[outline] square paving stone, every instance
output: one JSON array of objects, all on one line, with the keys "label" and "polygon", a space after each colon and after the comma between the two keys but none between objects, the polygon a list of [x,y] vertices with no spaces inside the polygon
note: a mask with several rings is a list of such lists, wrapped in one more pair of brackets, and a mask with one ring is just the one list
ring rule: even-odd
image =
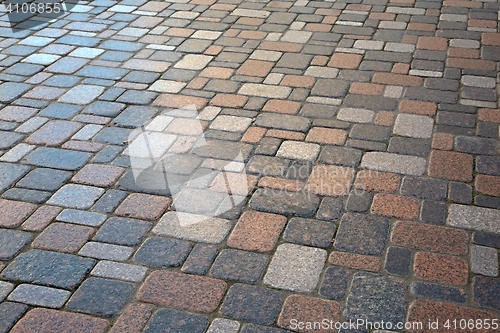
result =
[{"label": "square paving stone", "polygon": [[334,247],[338,250],[366,255],[373,255],[380,256],[383,252],[388,239],[389,231],[389,222],[386,218],[377,216],[354,213],[346,213],[342,218],[337,234],[335,238]]},{"label": "square paving stone", "polygon": [[50,204],[62,206],[71,208],[84,209],[90,208],[94,203],[102,194],[105,190],[101,188],[87,186],[83,185],[67,184],[57,191],[48,202]]},{"label": "square paving stone", "polygon": [[181,270],[186,273],[191,274],[204,275],[207,273],[216,257],[218,252],[218,248],[213,245],[197,244],[191,252],[189,256],[186,260]]},{"label": "square paving stone", "polygon": [[219,312],[224,316],[237,320],[248,321],[263,325],[270,325],[274,323],[279,313],[284,300],[283,296],[280,292],[262,287],[240,284],[234,284],[229,290]]},{"label": "square paving stone", "polygon": [[120,245],[133,246],[139,245],[146,233],[151,229],[152,225],[150,222],[126,218],[112,217],[105,222],[99,230],[94,239],[98,241]]},{"label": "square paving stone", "polygon": [[408,291],[408,285],[402,280],[377,274],[361,272],[355,274],[347,301],[345,313],[347,319],[355,320],[360,319],[372,322],[378,321],[391,322],[394,328],[397,322],[404,322],[405,318],[407,302],[406,295]]},{"label": "square paving stone", "polygon": [[111,317],[117,314],[129,300],[135,290],[135,286],[130,283],[118,281],[99,278],[89,278],[83,283],[73,295],[67,305],[68,309],[76,311],[104,317]]},{"label": "square paving stone", "polygon": [[52,193],[48,192],[33,190],[14,188],[7,190],[2,196],[7,199],[16,200],[38,204],[45,203],[50,197]]},{"label": "square paving stone", "polygon": [[327,298],[335,300],[340,300],[345,299],[351,277],[351,272],[346,268],[337,266],[333,266],[328,268],[325,272],[324,277],[319,290],[319,294]]},{"label": "square paving stone", "polygon": [[169,309],[161,309],[155,313],[144,331],[146,333],[160,333],[165,332],[188,333],[204,333],[208,327],[209,321],[207,317],[201,315]]},{"label": "square paving stone", "polygon": [[331,245],[336,228],[335,224],[328,222],[295,217],[289,221],[284,233],[283,239],[289,242],[316,247],[327,247]]},{"label": "square paving stone", "polygon": [[480,276],[476,276],[474,279],[473,290],[474,297],[474,301],[482,307],[491,308],[491,309],[500,310],[500,299],[498,296],[500,292],[500,279]]},{"label": "square paving stone", "polygon": [[107,117],[116,117],[120,112],[120,111],[124,109],[126,105],[124,104],[111,102],[97,101],[87,106],[83,111],[83,113],[88,114]]},{"label": "square paving stone", "polygon": [[13,284],[2,281],[0,281],[0,302],[4,302],[3,301],[7,296],[14,288],[14,286]]},{"label": "square paving stone", "polygon": [[32,244],[32,247],[68,253],[73,253],[78,251],[88,240],[94,231],[94,228],[62,223],[52,223],[38,236]]},{"label": "square paving stone", "polygon": [[150,267],[176,267],[181,266],[187,257],[193,246],[192,243],[180,240],[167,238],[153,237],[147,239],[136,253],[134,257],[137,262]]},{"label": "square paving stone", "polygon": [[95,260],[80,257],[72,255],[40,250],[31,250],[16,257],[2,272],[2,277],[7,280],[18,281],[68,289],[72,289],[79,284],[94,265]]},{"label": "square paving stone", "polygon": [[296,216],[309,217],[313,215],[319,204],[319,200],[317,196],[313,194],[293,193],[294,192],[286,193],[279,191],[275,191],[262,189],[258,189],[253,195],[249,203],[252,209],[257,210],[281,214],[292,214]]},{"label": "square paving stone", "polygon": [[46,191],[54,191],[60,188],[71,176],[71,172],[59,170],[44,168],[36,168],[27,175],[17,183],[17,186],[22,187]]},{"label": "square paving stone", "polygon": [[9,102],[17,98],[29,90],[33,86],[26,84],[14,82],[6,82],[2,84],[0,84],[0,102],[5,103]]},{"label": "square paving stone", "polygon": [[326,250],[315,248],[302,246],[294,244],[285,243],[279,246],[276,251],[269,266],[266,274],[264,278],[264,283],[272,286],[276,288],[284,289],[301,292],[310,292],[315,289],[319,281],[320,275],[323,269],[327,254]]},{"label": "square paving stone", "polygon": [[29,167],[21,165],[0,162],[0,192],[2,192],[9,188],[29,171]]},{"label": "square paving stone", "polygon": [[61,103],[52,103],[40,112],[39,116],[62,119],[71,119],[80,111],[82,107],[74,105]]},{"label": "square paving stone", "polygon": [[82,124],[75,122],[60,120],[50,121],[43,126],[28,137],[27,142],[31,144],[43,145],[50,146],[56,146],[60,145],[67,140],[81,128]]},{"label": "square paving stone", "polygon": [[50,168],[68,170],[78,170],[91,158],[91,154],[82,152],[63,149],[43,147],[39,147],[24,158],[21,162],[27,164]]},{"label": "square paving stone", "polygon": [[[167,208],[171,201],[170,199],[162,196],[156,196],[145,194],[133,193],[126,198],[118,207],[114,213],[118,215],[147,220],[154,220],[160,217]],[[143,209],[148,206],[147,210]]]},{"label": "square paving stone", "polygon": [[23,247],[27,245],[32,239],[32,234],[25,232],[16,230],[12,230],[0,229],[0,260],[10,260],[21,251]]},{"label": "square paving stone", "polygon": [[211,275],[217,278],[228,280],[232,280],[238,282],[255,283],[261,278],[270,258],[266,255],[232,249],[227,249],[221,251],[214,263],[211,270]]}]

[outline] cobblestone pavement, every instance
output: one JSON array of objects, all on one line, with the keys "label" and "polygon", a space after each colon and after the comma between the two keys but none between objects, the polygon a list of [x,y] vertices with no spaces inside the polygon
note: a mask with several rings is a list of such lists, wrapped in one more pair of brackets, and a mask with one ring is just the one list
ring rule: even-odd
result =
[{"label": "cobblestone pavement", "polygon": [[[500,246],[499,67],[500,55],[499,2],[494,0],[355,0],[319,1],[217,0],[123,1],[98,0],[80,3],[50,22],[39,15],[12,30],[4,9],[0,21],[0,332],[173,332],[276,333],[289,332],[499,332],[500,305],[499,250]],[[149,161],[148,148],[136,139],[149,135],[156,144],[155,149],[171,159]],[[245,179],[227,193],[228,180]],[[370,321],[374,327],[346,325],[350,322]],[[167,171],[168,187],[159,180]],[[311,329],[312,322],[322,322],[321,328]]]}]

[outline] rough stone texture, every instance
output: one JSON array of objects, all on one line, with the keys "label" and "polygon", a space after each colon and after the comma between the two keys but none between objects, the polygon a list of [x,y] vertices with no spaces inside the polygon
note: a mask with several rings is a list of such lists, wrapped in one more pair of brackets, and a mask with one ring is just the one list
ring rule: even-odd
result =
[{"label": "rough stone texture", "polygon": [[36,306],[41,306],[51,308],[61,308],[69,297],[71,293],[68,291],[51,288],[47,287],[25,284],[21,284],[10,294],[8,300],[23,303]]},{"label": "rough stone texture", "polygon": [[178,311],[170,309],[161,309],[155,313],[144,331],[148,333],[173,331],[181,333],[201,333],[205,332],[209,322],[207,317],[201,315]]},{"label": "rough stone texture", "polygon": [[311,248],[293,244],[281,244],[277,249],[274,255],[264,278],[264,283],[272,286],[276,288],[284,289],[302,292],[309,292],[316,288],[327,254],[325,250],[315,248]]},{"label": "rough stone texture", "polygon": [[497,222],[500,218],[500,211],[493,209],[478,207],[453,204],[449,206],[446,224],[455,227],[496,233],[500,233],[500,226]]},{"label": "rough stone texture", "polygon": [[283,235],[283,239],[288,242],[316,247],[321,247],[325,248],[331,245],[331,244],[336,228],[335,224],[329,222],[310,219],[299,218],[295,217],[289,221]]},{"label": "rough stone texture", "polygon": [[0,229],[0,260],[9,260],[16,256],[22,249],[25,246],[32,240],[32,235],[26,232],[14,230]]},{"label": "rough stone texture", "polygon": [[471,250],[471,255],[472,261],[471,270],[472,272],[488,276],[497,276],[499,271],[498,258],[498,253],[496,249],[482,246],[473,246]]},{"label": "rough stone texture", "polygon": [[147,239],[136,253],[134,257],[137,262],[146,266],[159,268],[162,267],[176,267],[181,266],[191,250],[193,245],[192,243],[176,239],[156,237],[152,237]]},{"label": "rough stone texture", "polygon": [[415,256],[414,268],[415,276],[428,281],[440,282],[446,284],[463,285],[467,284],[468,274],[468,265],[466,261],[458,257],[441,254],[437,254],[424,252],[418,252]]},{"label": "rough stone texture", "polygon": [[397,322],[404,321],[407,303],[405,295],[408,288],[407,284],[402,280],[395,278],[377,274],[360,272],[355,274],[352,283],[345,310],[346,318],[354,320],[359,319],[363,319],[367,321],[382,321],[395,323]]},{"label": "rough stone texture", "polygon": [[368,152],[363,157],[361,163],[361,167],[374,170],[398,173],[402,174],[417,175],[415,176],[423,175],[425,171],[426,163],[425,159],[419,157],[413,156],[402,155],[380,152]]},{"label": "rough stone texture", "polygon": [[221,251],[212,266],[211,273],[212,276],[217,278],[239,282],[252,283],[256,283],[262,276],[269,260],[267,256],[265,255],[244,251],[232,249],[226,249]]},{"label": "rough stone texture", "polygon": [[174,307],[190,311],[209,313],[216,309],[226,290],[227,286],[224,281],[212,278],[196,276],[187,274],[168,271],[154,271],[146,280],[139,291],[137,296],[139,300],[168,307]]}]

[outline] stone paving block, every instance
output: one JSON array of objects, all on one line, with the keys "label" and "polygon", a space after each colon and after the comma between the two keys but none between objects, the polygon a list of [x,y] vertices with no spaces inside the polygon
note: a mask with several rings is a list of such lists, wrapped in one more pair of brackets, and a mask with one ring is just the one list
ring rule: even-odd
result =
[{"label": "stone paving block", "polygon": [[0,211],[2,211],[2,217],[0,220],[0,226],[6,228],[14,228],[18,226],[22,223],[35,211],[36,207],[34,204],[8,200],[0,199]]},{"label": "stone paving block", "polygon": [[127,260],[131,256],[134,251],[134,248],[116,245],[104,243],[94,242],[87,242],[78,253],[79,255],[98,259],[107,260],[123,261]]},{"label": "stone paving block", "polygon": [[15,230],[0,229],[0,260],[9,260],[13,258],[29,243],[30,243],[33,237],[31,234],[26,232]]},{"label": "stone paving block", "polygon": [[326,165],[316,165],[313,169],[308,179],[305,189],[319,195],[334,196],[345,195],[349,192],[354,176],[354,170],[350,168],[345,168],[340,166]]},{"label": "stone paving block", "polygon": [[319,161],[323,163],[329,164],[333,164],[348,167],[354,167],[358,166],[361,159],[362,154],[360,150],[350,148],[342,147],[326,146],[321,152],[319,156]]},{"label": "stone paving block", "polygon": [[280,215],[251,211],[243,213],[228,239],[228,246],[249,251],[266,252],[272,250],[277,242],[278,238],[286,223],[286,218]]},{"label": "stone paving block", "polygon": [[252,196],[249,203],[251,209],[280,214],[292,214],[296,216],[309,217],[313,215],[319,204],[319,198],[313,194],[306,195],[301,193],[284,193],[280,191],[274,191],[270,190],[258,189]]},{"label": "stone paving block", "polygon": [[500,304],[496,296],[500,288],[500,285],[497,279],[486,277],[478,276],[474,278],[473,287],[474,301],[482,307],[490,308],[496,310],[500,309]]},{"label": "stone paving block", "polygon": [[91,154],[87,153],[62,149],[57,148],[39,147],[25,157],[22,161],[23,163],[30,164],[42,167],[66,170],[78,170],[90,159]]},{"label": "stone paving block", "polygon": [[203,275],[207,273],[216,257],[218,253],[218,248],[212,245],[197,244],[193,249],[181,269],[184,273],[192,274]]},{"label": "stone paving block", "polygon": [[415,256],[414,265],[414,272],[415,276],[423,280],[437,282],[450,285],[461,285],[463,286],[467,284],[468,276],[468,265],[466,261],[458,257],[443,254],[439,254],[424,252],[417,252]]},{"label": "stone paving block", "polygon": [[467,295],[464,290],[455,287],[445,286],[440,285],[431,283],[420,282],[416,282],[412,284],[411,292],[419,297],[434,299],[448,301],[459,303],[465,303],[467,300]]},{"label": "stone paving block", "polygon": [[80,283],[93,266],[95,261],[91,259],[83,258],[72,255],[39,250],[31,250],[16,257],[2,272],[2,277],[7,280],[22,281],[22,282],[39,284],[53,287],[57,287],[67,289],[73,289]]},{"label": "stone paving block", "polygon": [[272,286],[276,288],[285,289],[294,291],[305,292],[311,291],[316,288],[319,281],[319,276],[323,268],[324,263],[326,259],[326,251],[318,248],[311,248],[293,244],[281,244],[277,249],[272,259],[264,279],[264,283]]},{"label": "stone paving block", "polygon": [[52,223],[33,241],[32,246],[34,248],[38,248],[46,250],[50,250],[67,253],[75,253],[83,246],[94,232],[93,228],[62,223]]},{"label": "stone paving block", "polygon": [[420,202],[416,199],[398,195],[377,193],[374,196],[371,208],[371,212],[375,214],[389,217],[393,217],[405,219],[414,219],[418,217],[419,210],[420,206]]},{"label": "stone paving block", "polygon": [[136,261],[144,265],[151,267],[176,267],[181,266],[184,261],[187,257],[192,248],[193,244],[185,241],[175,239],[155,237],[151,237],[146,240],[134,256]]},{"label": "stone paving block", "polygon": [[84,282],[72,296],[67,305],[67,309],[103,317],[111,317],[117,314],[123,307],[132,295],[135,289],[134,285],[130,283],[105,279],[92,277],[85,280]]},{"label": "stone paving block", "polygon": [[139,245],[142,239],[151,228],[152,224],[149,222],[133,219],[117,217],[112,217],[105,222],[94,237],[94,240],[110,243],[118,245],[133,246]]},{"label": "stone paving block", "polygon": [[226,249],[221,251],[212,266],[210,274],[214,277],[226,280],[231,280],[236,282],[255,283],[261,278],[267,265],[269,260],[267,256],[265,255],[233,249]]},{"label": "stone paving block", "polygon": [[360,272],[355,274],[352,283],[350,292],[348,298],[345,312],[346,318],[353,320],[359,319],[363,319],[367,321],[383,321],[394,323],[404,321],[406,310],[407,301],[405,295],[408,288],[407,283],[400,279],[388,276],[377,274]]},{"label": "stone paving block", "polygon": [[471,271],[475,273],[493,277],[497,276],[499,271],[498,262],[498,254],[496,249],[487,247],[474,245],[471,250]]},{"label": "stone paving block", "polygon": [[456,227],[473,230],[496,233],[500,233],[500,228],[496,222],[500,217],[500,211],[493,209],[455,204],[451,204],[448,209],[448,216],[445,224]]},{"label": "stone paving block", "polygon": [[364,154],[361,163],[361,167],[381,171],[391,172],[418,176],[424,174],[426,166],[426,160],[415,156],[403,155],[381,152],[368,152]]},{"label": "stone paving block", "polygon": [[19,284],[16,288],[9,296],[8,300],[12,301],[37,306],[41,306],[51,308],[61,308],[69,297],[71,293],[69,291],[46,287],[27,284]]},{"label": "stone paving block", "polygon": [[397,116],[395,123],[394,129],[393,133],[403,136],[418,138],[430,138],[432,134],[433,124],[432,118],[424,116],[407,114],[402,113]]},{"label": "stone paving block", "polygon": [[5,333],[11,332],[14,330],[10,330],[16,323],[24,314],[28,310],[28,306],[22,304],[11,302],[2,302],[0,305],[0,315],[1,313],[0,320],[1,328],[0,332]]},{"label": "stone paving block", "polygon": [[223,316],[238,320],[248,321],[263,325],[270,325],[277,319],[282,303],[283,305],[284,297],[280,292],[270,289],[258,286],[253,286],[242,284],[234,284],[229,290],[221,307],[220,312]]},{"label": "stone paving block", "polygon": [[[115,211],[115,214],[128,217],[141,219],[148,220],[154,220],[158,218],[162,214],[169,204],[170,200],[166,198],[144,194],[139,194],[135,193],[128,196],[118,207]],[[147,206],[149,210],[145,211],[143,207]]]},{"label": "stone paving block", "polygon": [[307,160],[314,160],[317,156],[320,150],[320,146],[316,144],[296,141],[284,141],[281,145],[276,155],[280,157],[292,159]]},{"label": "stone paving block", "polygon": [[3,301],[7,296],[14,288],[14,286],[13,284],[2,281],[0,281],[0,301],[4,302]]},{"label": "stone paving block", "polygon": [[101,188],[81,185],[68,184],[60,188],[52,197],[47,203],[72,208],[83,209],[90,208],[94,203],[102,194],[105,191]]},{"label": "stone paving block", "polygon": [[153,313],[153,309],[152,306],[143,304],[132,303],[126,307],[118,318],[109,332],[115,333],[120,332],[138,332],[142,330],[147,323]]},{"label": "stone paving block", "polygon": [[119,177],[123,173],[123,169],[118,167],[104,165],[88,164],[83,167],[72,179],[73,182],[89,185],[95,186],[108,187],[112,185]]},{"label": "stone paving block", "polygon": [[204,277],[176,272],[164,270],[151,273],[139,291],[137,296],[139,300],[168,307],[175,307],[184,310],[206,313],[214,311],[218,306],[227,288],[227,284],[221,280],[208,277]]},{"label": "stone paving block", "polygon": [[388,239],[389,231],[389,222],[386,218],[374,216],[368,216],[360,214],[346,213],[342,218],[337,234],[335,238],[334,247],[338,250],[366,255],[381,255],[383,252]]},{"label": "stone paving block", "polygon": [[212,322],[207,332],[208,333],[238,333],[240,327],[240,323],[236,321],[221,318],[217,318],[212,321]]},{"label": "stone paving block", "polygon": [[100,261],[94,268],[91,272],[91,275],[105,278],[122,280],[126,281],[135,282],[141,282],[146,274],[147,268],[145,267],[109,261]]},{"label": "stone paving block", "polygon": [[345,298],[348,290],[349,282],[351,278],[351,272],[347,269],[343,267],[335,266],[331,266],[326,269],[319,291],[320,295],[329,299],[337,300],[341,300]]},{"label": "stone paving block", "polygon": [[11,164],[10,163],[0,162],[0,192],[2,192],[9,188],[17,181],[27,173],[28,173],[29,169],[27,166]]},{"label": "stone paving block", "polygon": [[[278,326],[291,329],[296,329],[294,321],[305,323],[322,322],[326,317],[333,322],[338,321],[340,316],[340,306],[338,302],[330,300],[327,300],[299,295],[292,295],[286,298],[283,309],[278,320]],[[316,332],[331,332],[331,328],[326,328],[323,326]]]},{"label": "stone paving block", "polygon": [[5,150],[12,148],[15,144],[22,140],[23,140],[24,136],[22,134],[3,131],[0,131],[0,138],[1,142],[0,145],[0,149],[4,149]]},{"label": "stone paving block", "polygon": [[56,220],[59,221],[72,223],[90,226],[95,227],[102,225],[106,219],[106,215],[102,214],[73,209],[65,209],[57,216]]},{"label": "stone paving block", "polygon": [[369,123],[373,121],[375,114],[373,111],[365,109],[351,108],[341,108],[337,114],[337,118],[340,120],[351,122],[362,123]]},{"label": "stone paving block", "polygon": [[58,189],[71,177],[71,173],[67,171],[43,168],[37,168],[32,171],[20,181],[16,184],[21,187],[25,187],[33,189],[43,190],[48,191],[54,191]]},{"label": "stone paving block", "polygon": [[212,219],[205,216],[179,212],[167,212],[161,219],[153,231],[156,234],[164,236],[169,236],[194,241],[212,243],[220,243],[228,233],[231,227],[231,223],[227,220],[213,217]]},{"label": "stone paving block", "polygon": [[304,245],[327,248],[331,244],[336,228],[335,224],[328,222],[314,220],[310,219],[298,218],[297,217],[291,219],[288,224],[283,235],[283,239],[289,242]]}]

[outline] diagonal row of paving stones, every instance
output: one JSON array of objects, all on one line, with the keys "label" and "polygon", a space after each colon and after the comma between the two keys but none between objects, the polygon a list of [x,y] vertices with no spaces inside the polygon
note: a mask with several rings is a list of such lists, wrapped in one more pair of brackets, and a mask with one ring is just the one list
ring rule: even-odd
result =
[{"label": "diagonal row of paving stones", "polygon": [[[325,1],[214,0],[126,1],[81,1],[53,20],[38,14],[12,28],[5,11],[0,21],[0,332],[181,332],[186,333],[383,332],[445,332],[466,328],[472,332],[497,332],[500,315],[500,153],[499,141],[500,3],[496,1],[349,0]],[[428,325],[439,320],[438,328]]]}]

